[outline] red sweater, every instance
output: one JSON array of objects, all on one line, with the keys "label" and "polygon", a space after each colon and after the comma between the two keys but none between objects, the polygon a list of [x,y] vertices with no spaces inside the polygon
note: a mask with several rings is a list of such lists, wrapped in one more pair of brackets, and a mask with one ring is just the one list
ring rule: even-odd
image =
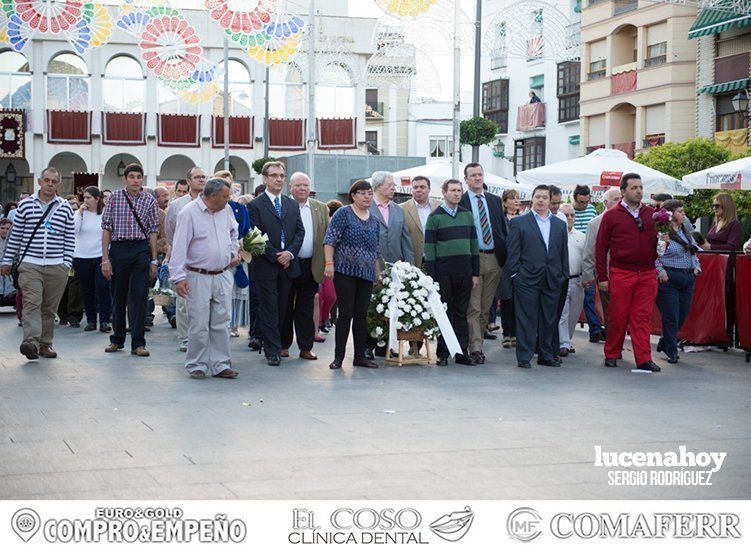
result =
[{"label": "red sweater", "polygon": [[630,271],[646,271],[655,269],[657,238],[653,217],[655,210],[646,204],[642,204],[639,215],[643,223],[643,231],[639,230],[636,219],[626,209],[623,205],[619,204],[605,213],[599,228],[595,248],[595,260],[597,279],[601,282],[608,281],[608,254],[610,255],[609,266]]}]

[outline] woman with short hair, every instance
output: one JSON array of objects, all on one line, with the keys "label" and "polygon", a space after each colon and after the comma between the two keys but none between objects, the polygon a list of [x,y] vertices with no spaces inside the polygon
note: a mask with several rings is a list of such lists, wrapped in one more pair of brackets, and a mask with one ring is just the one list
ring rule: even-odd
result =
[{"label": "woman with short hair", "polygon": [[379,226],[377,220],[371,215],[369,210],[373,197],[373,191],[370,183],[360,179],[351,186],[348,195],[351,205],[339,208],[331,219],[324,241],[325,263],[324,277],[334,282],[338,303],[338,317],[336,326],[335,349],[335,357],[329,366],[332,369],[341,369],[351,325],[355,344],[353,366],[377,368],[379,364],[365,358],[365,352],[367,337],[367,314],[374,282],[380,279],[379,244]]}]

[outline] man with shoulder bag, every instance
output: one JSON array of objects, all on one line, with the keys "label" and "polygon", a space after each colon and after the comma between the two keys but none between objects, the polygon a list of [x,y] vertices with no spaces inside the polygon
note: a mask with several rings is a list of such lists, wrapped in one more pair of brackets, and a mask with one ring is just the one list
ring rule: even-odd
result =
[{"label": "man with shoulder bag", "polygon": [[38,180],[39,191],[25,199],[19,204],[2,261],[2,276],[13,276],[13,284],[16,289],[20,289],[23,295],[23,323],[24,333],[20,351],[27,359],[56,358],[57,354],[52,346],[56,311],[65,288],[72,262],[75,245],[73,212],[67,201],[57,195],[60,184],[60,173],[56,168],[47,167]]}]

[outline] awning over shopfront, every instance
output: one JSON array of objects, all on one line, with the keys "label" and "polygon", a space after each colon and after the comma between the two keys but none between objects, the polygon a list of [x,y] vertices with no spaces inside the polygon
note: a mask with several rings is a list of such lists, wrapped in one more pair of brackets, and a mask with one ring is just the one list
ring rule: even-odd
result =
[{"label": "awning over shopfront", "polygon": [[745,78],[737,80],[706,86],[699,89],[699,93],[714,94],[719,94],[747,88],[750,80],[749,78]]},{"label": "awning over shopfront", "polygon": [[728,0],[713,7],[701,10],[689,31],[688,38],[691,39],[712,34],[717,34],[733,27],[740,27],[751,25],[751,13],[742,14],[734,10],[732,1]]}]

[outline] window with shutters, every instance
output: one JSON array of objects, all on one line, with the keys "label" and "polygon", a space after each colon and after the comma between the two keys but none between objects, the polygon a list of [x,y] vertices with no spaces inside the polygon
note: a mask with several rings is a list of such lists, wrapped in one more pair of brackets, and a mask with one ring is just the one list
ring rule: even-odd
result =
[{"label": "window with shutters", "polygon": [[519,140],[515,140],[514,163],[514,175],[526,170],[542,166],[545,164],[545,137],[535,137]]},{"label": "window with shutters", "polygon": [[557,79],[558,117],[558,123],[578,120],[579,116],[580,76],[580,62],[569,61],[558,64]]},{"label": "window with shutters", "polygon": [[508,79],[498,79],[492,81],[483,83],[482,90],[482,108],[483,116],[498,123],[500,133],[508,133],[509,87],[509,83]]},{"label": "window with shutters", "polygon": [[667,59],[667,42],[659,42],[661,43],[652,44],[647,47],[647,57],[645,61],[645,66],[648,67],[666,63]]}]

